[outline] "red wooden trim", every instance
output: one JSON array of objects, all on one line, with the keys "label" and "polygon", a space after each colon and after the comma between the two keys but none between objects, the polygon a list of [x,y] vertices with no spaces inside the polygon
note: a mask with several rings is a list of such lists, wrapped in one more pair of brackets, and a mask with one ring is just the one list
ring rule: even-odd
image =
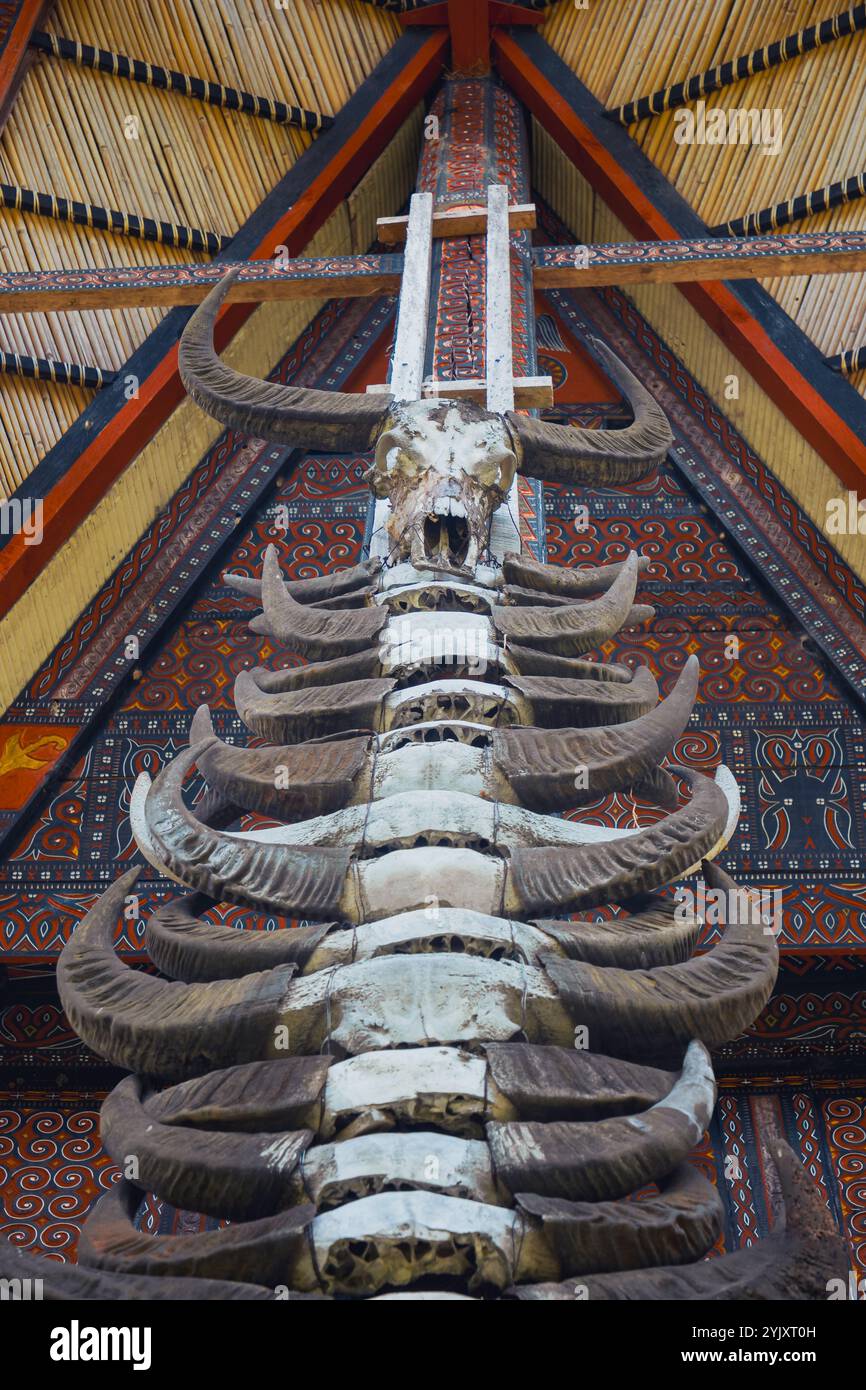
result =
[{"label": "red wooden trim", "polygon": [[24,0],[19,14],[7,36],[0,53],[0,130],[2,128],[13,102],[17,89],[25,71],[24,62],[28,55],[30,36],[38,28],[50,7],[49,0]]},{"label": "red wooden trim", "polygon": [[508,3],[508,0],[490,0],[489,9],[489,21],[491,28],[495,26],[539,26],[545,23],[549,16],[544,10],[530,10],[521,5],[519,0],[515,3]]},{"label": "red wooden trim", "polygon": [[488,72],[490,68],[490,33],[489,0],[448,0],[448,11],[451,42],[451,60],[455,72],[479,74]]},{"label": "red wooden trim", "polygon": [[[13,535],[0,553],[0,618],[6,615],[34,579],[180,403],[185,394],[177,369],[177,344],[140,385],[138,398],[126,403],[83,451],[43,501],[43,540],[39,546],[26,546],[22,535]],[[295,256],[362,177],[439,74],[447,57],[448,37],[443,30],[427,39],[335,156],[270,230],[252,253],[251,259],[270,259],[279,245],[286,245]],[[220,349],[226,346],[256,307],[249,304],[231,304],[221,312],[215,336]]]},{"label": "red wooden trim", "polygon": [[[545,23],[548,17],[547,12],[527,9],[519,0],[515,3],[508,3],[508,0],[489,0],[489,26],[539,26]],[[440,0],[440,2],[428,5],[421,9],[401,13],[398,17],[402,25],[432,27],[448,25],[448,0]]]},{"label": "red wooden trim", "polygon": [[397,15],[402,26],[447,27],[449,22],[448,15],[448,6],[449,0],[439,0],[439,3],[425,5],[422,9],[404,12]]},{"label": "red wooden trim", "polygon": [[[862,491],[866,474],[866,445],[827,403],[815,385],[799,371],[724,282],[677,285],[679,291],[748,370],[775,403],[845,485]],[[493,57],[502,76],[616,215],[639,240],[680,240],[678,232],[594,135],[549,80],[506,32],[497,29],[493,36]]]}]

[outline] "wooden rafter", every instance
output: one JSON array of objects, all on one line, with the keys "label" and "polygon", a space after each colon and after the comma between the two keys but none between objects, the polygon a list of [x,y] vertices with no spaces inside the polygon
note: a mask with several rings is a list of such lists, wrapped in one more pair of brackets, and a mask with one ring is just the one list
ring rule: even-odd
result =
[{"label": "wooden rafter", "polygon": [[[43,540],[40,546],[26,546],[20,533],[0,537],[0,617],[9,611],[35,577],[184,398],[177,366],[177,344],[189,312],[178,308],[152,333],[126,366],[140,381],[137,399],[125,400],[122,379],[104,391],[35,469],[19,492],[43,498]],[[439,75],[447,56],[447,34],[418,32],[403,35],[324,132],[234,238],[231,249],[239,259],[270,260],[279,246],[286,246],[290,257],[298,254],[365,173]],[[249,303],[229,305],[221,314],[216,331],[216,344],[222,350],[254,310]]]},{"label": "wooden rafter", "polygon": [[[509,34],[501,30],[494,32],[493,52],[497,70],[629,231],[639,240],[676,241],[686,232],[694,236],[707,235],[701,222],[619,127],[604,118],[600,107],[542,38],[535,34]],[[845,485],[862,488],[866,472],[866,435],[861,400],[838,375],[828,370],[817,349],[757,285],[747,284],[738,292],[725,281],[680,284],[679,290]]]},{"label": "wooden rafter", "polygon": [[5,122],[24,72],[32,34],[38,29],[51,5],[49,0],[21,0],[16,14],[0,45],[0,130]]}]

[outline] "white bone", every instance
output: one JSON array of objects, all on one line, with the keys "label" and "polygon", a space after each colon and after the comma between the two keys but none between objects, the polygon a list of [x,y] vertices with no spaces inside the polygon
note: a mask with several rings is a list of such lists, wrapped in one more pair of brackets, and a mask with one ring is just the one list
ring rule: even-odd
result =
[{"label": "white bone", "polygon": [[497,951],[500,958],[517,959],[537,966],[540,952],[556,955],[564,953],[561,944],[533,925],[487,915],[468,909],[437,908],[407,913],[366,925],[363,929],[332,932],[323,938],[305,965],[302,973],[309,974],[331,967],[384,955],[427,951],[440,953],[456,947],[468,955],[492,956]]},{"label": "white bone", "polygon": [[[443,579],[443,571],[425,568],[417,568],[408,561],[394,565],[383,571],[378,581],[381,589],[386,590],[417,584],[434,582]],[[480,564],[475,566],[473,580],[474,585],[485,590],[497,590],[504,584],[501,568]],[[449,582],[446,575],[445,582]]]},{"label": "white bone", "polygon": [[556,990],[543,971],[521,964],[453,954],[380,957],[293,980],[280,1007],[278,1022],[287,1029],[288,1045],[292,1053],[314,1053],[329,1042],[348,1056],[384,1048],[450,1044],[474,1045],[481,1041],[508,1041],[524,1035],[532,1041],[572,1045],[574,1028]]},{"label": "white bone", "polygon": [[[635,828],[617,829],[547,816],[502,802],[496,807],[492,801],[462,791],[431,790],[403,792],[305,821],[250,831],[226,832],[234,839],[254,843],[276,843],[288,845],[363,845],[367,849],[411,847],[422,837],[432,844],[451,837],[455,840],[482,841],[508,848],[604,843],[631,837],[638,832]],[[463,745],[444,745],[475,753]],[[435,772],[437,763],[431,756],[430,763]]]},{"label": "white bone", "polygon": [[486,1204],[424,1192],[384,1193],[356,1201],[316,1217],[310,1230],[317,1263],[326,1287],[338,1293],[375,1292],[382,1288],[404,1286],[429,1275],[466,1277],[471,1292],[485,1285],[499,1290],[514,1282],[520,1269],[520,1279],[543,1280],[558,1277],[559,1267],[543,1235],[527,1226],[517,1212]]},{"label": "white bone", "polygon": [[334,1206],[341,1202],[400,1187],[426,1190],[497,1205],[501,1203],[486,1142],[427,1132],[415,1132],[410,1134],[394,1133],[363,1135],[339,1143],[314,1146],[305,1151],[299,1176],[299,1200],[305,1194],[320,1207]]}]

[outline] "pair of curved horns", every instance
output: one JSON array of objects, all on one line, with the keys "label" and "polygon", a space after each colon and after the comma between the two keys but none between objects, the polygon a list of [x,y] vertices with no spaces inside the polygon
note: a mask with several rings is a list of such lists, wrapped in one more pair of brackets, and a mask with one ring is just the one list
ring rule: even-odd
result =
[{"label": "pair of curved horns", "polygon": [[[203,411],[232,429],[274,443],[326,452],[365,451],[372,449],[388,418],[392,398],[284,385],[243,375],[220,360],[214,346],[214,326],[223,301],[240,274],[236,267],[211,291],[192,316],[183,333],[179,353],[179,373],[189,395]],[[636,378],[599,340],[592,338],[593,347],[605,371],[623,393],[635,417],[626,429],[605,431],[564,427],[508,411],[505,417],[517,447],[519,466],[525,474],[554,481],[616,485],[639,479],[662,461],[673,440],[665,414]]]}]

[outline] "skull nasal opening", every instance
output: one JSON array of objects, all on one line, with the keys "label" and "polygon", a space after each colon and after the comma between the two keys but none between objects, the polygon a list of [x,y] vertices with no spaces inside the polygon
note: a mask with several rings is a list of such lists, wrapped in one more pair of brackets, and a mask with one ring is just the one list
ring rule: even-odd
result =
[{"label": "skull nasal opening", "polygon": [[468,522],[466,517],[451,514],[447,516],[435,513],[429,513],[425,516],[423,529],[425,557],[429,560],[456,566],[461,566],[466,562],[470,539]]}]

